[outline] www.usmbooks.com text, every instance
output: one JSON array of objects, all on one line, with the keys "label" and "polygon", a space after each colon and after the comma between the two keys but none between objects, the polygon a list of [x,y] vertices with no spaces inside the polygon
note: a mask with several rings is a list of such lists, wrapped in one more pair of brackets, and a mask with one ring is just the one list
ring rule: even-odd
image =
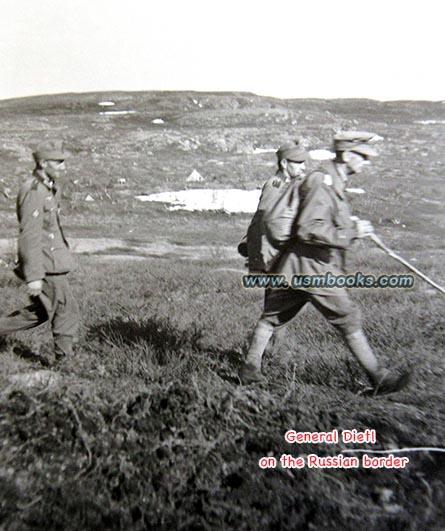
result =
[{"label": "www.usmbooks.com text", "polygon": [[292,275],[290,283],[285,275],[271,275],[267,274],[261,275],[247,274],[242,277],[243,286],[246,288],[269,288],[276,289],[291,288],[295,289],[308,288],[404,288],[406,289],[414,287],[414,275],[382,275],[364,274],[360,271],[353,274],[344,274],[336,275],[328,272],[323,275]]}]

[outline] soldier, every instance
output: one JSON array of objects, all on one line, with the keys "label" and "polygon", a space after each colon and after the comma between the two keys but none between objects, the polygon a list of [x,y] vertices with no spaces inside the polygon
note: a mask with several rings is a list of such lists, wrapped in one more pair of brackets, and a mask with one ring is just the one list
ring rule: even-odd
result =
[{"label": "soldier", "polygon": [[[364,220],[351,221],[351,212],[344,193],[345,182],[351,176],[360,172],[371,156],[378,155],[371,143],[380,138],[371,133],[351,131],[337,134],[334,138],[335,159],[324,168],[308,175],[300,186],[300,202],[296,219],[288,246],[271,272],[286,275],[288,280],[294,275],[337,275],[343,273],[344,254],[356,239],[365,238],[373,233],[371,222]],[[370,380],[375,394],[382,394],[396,391],[404,387],[409,381],[409,372],[398,375],[381,368],[362,331],[360,311],[352,301],[344,288],[298,286],[298,288],[278,289],[266,289],[263,313],[255,328],[245,362],[239,374],[243,384],[262,380],[261,366],[262,356],[272,334],[294,318],[307,302],[311,302],[343,336],[349,348],[364,369]]]},{"label": "soldier", "polygon": [[248,229],[247,234],[238,247],[239,253],[248,258],[249,273],[262,273],[267,272],[278,253],[277,248],[268,236],[265,225],[265,218],[286,191],[291,183],[300,181],[304,174],[307,151],[301,146],[300,139],[280,147],[276,153],[277,157],[278,168],[274,176],[268,179],[263,186],[257,210],[254,215]]},{"label": "soldier", "polygon": [[54,352],[56,363],[73,354],[73,343],[78,328],[79,316],[78,308],[66,276],[72,267],[72,259],[59,220],[59,205],[61,194],[60,179],[65,172],[65,160],[68,154],[63,149],[62,142],[48,141],[39,145],[33,155],[36,164],[33,174],[21,182],[17,200],[17,213],[19,224],[18,251],[18,264],[15,270],[16,275],[26,283],[31,304],[25,308],[0,319],[0,336],[35,327],[49,320],[51,325],[54,344]]}]

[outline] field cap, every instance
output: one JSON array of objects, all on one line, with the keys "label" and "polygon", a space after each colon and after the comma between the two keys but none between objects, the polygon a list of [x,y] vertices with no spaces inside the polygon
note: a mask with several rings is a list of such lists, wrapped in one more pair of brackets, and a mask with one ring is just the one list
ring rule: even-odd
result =
[{"label": "field cap", "polygon": [[383,138],[373,133],[360,131],[341,131],[334,136],[334,149],[336,152],[351,151],[367,157],[377,156],[378,154],[377,150],[371,145]]},{"label": "field cap", "polygon": [[276,153],[278,161],[286,159],[295,162],[303,163],[308,157],[307,151],[300,145],[299,141],[294,141],[294,142],[286,144],[280,147]]},{"label": "field cap", "polygon": [[40,161],[43,160],[63,160],[70,156],[68,152],[64,150],[62,141],[44,141],[38,145],[34,153],[33,154],[35,159]]}]

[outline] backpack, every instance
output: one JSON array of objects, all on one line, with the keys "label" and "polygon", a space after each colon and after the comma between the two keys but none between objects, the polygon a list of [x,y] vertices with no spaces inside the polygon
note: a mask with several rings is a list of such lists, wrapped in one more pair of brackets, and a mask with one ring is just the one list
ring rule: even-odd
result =
[{"label": "backpack", "polygon": [[263,222],[266,236],[271,243],[276,249],[281,250],[285,248],[292,235],[292,229],[298,212],[299,202],[299,185],[298,181],[291,181],[287,186],[283,193],[269,211],[265,213]]},{"label": "backpack", "polygon": [[248,267],[250,272],[269,272],[285,247],[291,236],[293,224],[297,214],[299,201],[298,184],[295,180],[287,184],[283,183],[283,190],[278,193],[276,199],[272,202],[266,202],[266,208],[262,208],[262,200],[250,223],[246,235],[238,246],[238,253],[248,258]]}]

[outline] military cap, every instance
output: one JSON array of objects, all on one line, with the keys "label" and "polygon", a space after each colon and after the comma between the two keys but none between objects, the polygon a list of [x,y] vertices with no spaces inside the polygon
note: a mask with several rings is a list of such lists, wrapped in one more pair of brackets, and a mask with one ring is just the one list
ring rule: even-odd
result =
[{"label": "military cap", "polygon": [[33,154],[36,160],[63,160],[70,156],[68,152],[64,150],[63,143],[57,140],[55,141],[45,141],[38,145],[36,149]]},{"label": "military cap", "polygon": [[280,147],[276,153],[278,160],[279,161],[284,159],[296,162],[303,162],[307,159],[308,155],[306,150],[302,147],[298,141],[294,141],[294,142],[286,144]]},{"label": "military cap", "polygon": [[360,131],[343,131],[338,133],[334,137],[334,148],[335,152],[350,151],[366,156],[365,157],[377,156],[378,154],[377,150],[371,145],[383,138],[373,133]]}]

